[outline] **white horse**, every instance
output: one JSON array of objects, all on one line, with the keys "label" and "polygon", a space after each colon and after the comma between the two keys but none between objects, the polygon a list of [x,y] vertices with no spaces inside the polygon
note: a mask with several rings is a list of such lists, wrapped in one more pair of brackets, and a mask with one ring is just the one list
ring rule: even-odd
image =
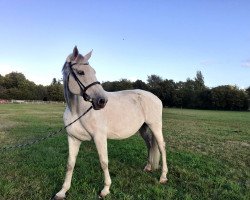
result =
[{"label": "white horse", "polygon": [[141,90],[128,90],[116,92],[105,92],[97,80],[95,74],[95,70],[89,65],[88,61],[91,56],[92,52],[84,56],[78,53],[78,49],[75,47],[72,54],[68,56],[62,70],[63,74],[64,88],[64,92],[67,105],[64,115],[64,123],[67,125],[82,114],[92,105],[94,109],[91,109],[87,114],[71,125],[67,127],[69,151],[66,176],[61,190],[55,195],[54,199],[65,199],[65,193],[70,189],[73,171],[81,142],[87,140],[94,140],[98,152],[100,163],[104,173],[104,187],[100,193],[100,197],[105,197],[110,191],[111,180],[108,167],[108,162],[107,139],[125,139],[135,134],[138,130],[145,141],[148,149],[148,160],[144,170],[147,171],[155,170],[159,167],[160,153],[162,157],[162,173],[160,179],[160,183],[165,183],[167,180],[166,176],[168,171],[166,160],[165,142],[162,133],[162,103],[156,96],[149,92]]}]

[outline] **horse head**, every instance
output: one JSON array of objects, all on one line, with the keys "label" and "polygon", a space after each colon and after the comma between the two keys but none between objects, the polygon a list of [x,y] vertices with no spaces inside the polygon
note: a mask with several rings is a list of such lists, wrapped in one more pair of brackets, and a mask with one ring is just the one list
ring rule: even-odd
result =
[{"label": "horse head", "polygon": [[108,100],[104,90],[101,85],[97,80],[95,70],[89,65],[89,60],[92,54],[92,50],[84,56],[80,55],[77,47],[75,47],[72,54],[70,54],[67,58],[62,71],[63,71],[64,91],[66,101],[69,105],[70,98],[69,100],[70,93],[74,95],[79,95],[83,97],[85,101],[91,102],[94,109],[97,110],[104,108]]}]

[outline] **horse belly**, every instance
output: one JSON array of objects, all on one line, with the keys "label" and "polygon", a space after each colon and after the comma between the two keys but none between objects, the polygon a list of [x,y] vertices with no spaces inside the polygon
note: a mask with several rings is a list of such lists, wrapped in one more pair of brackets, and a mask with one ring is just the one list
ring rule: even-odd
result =
[{"label": "horse belly", "polygon": [[107,133],[108,139],[124,139],[129,137],[135,134],[140,128],[144,122],[145,121],[144,118],[143,114],[139,112],[129,112],[126,114],[122,115],[118,115],[111,120],[108,127],[108,131]]}]

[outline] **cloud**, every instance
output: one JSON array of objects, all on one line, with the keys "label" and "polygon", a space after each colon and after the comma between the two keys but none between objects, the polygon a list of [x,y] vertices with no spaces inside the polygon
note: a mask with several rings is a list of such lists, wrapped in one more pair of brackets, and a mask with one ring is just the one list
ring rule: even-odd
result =
[{"label": "cloud", "polygon": [[250,68],[250,59],[248,59],[244,61],[241,63],[242,68],[243,67]]}]

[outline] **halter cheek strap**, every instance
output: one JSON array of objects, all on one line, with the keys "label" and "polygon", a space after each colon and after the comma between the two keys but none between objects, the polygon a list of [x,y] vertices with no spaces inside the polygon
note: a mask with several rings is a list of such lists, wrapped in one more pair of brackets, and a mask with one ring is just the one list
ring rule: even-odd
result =
[{"label": "halter cheek strap", "polygon": [[74,63],[68,62],[69,66],[70,72],[79,86],[81,90],[82,96],[86,102],[87,101],[92,102],[92,100],[90,96],[86,93],[87,89],[88,89],[93,86],[97,84],[102,84],[98,81],[94,82],[86,86],[84,86],[82,82],[79,79],[75,73],[72,67],[74,65],[78,63]]}]

